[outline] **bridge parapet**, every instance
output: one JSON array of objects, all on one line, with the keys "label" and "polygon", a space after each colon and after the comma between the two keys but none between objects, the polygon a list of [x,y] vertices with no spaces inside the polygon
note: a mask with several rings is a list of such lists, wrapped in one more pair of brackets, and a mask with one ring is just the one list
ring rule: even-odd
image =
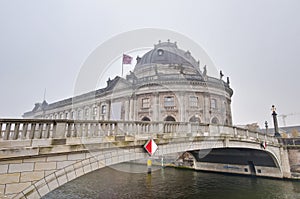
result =
[{"label": "bridge parapet", "polygon": [[0,119],[0,138],[1,148],[20,147],[33,147],[46,145],[61,145],[68,144],[68,141],[77,138],[104,138],[99,142],[106,142],[115,141],[119,137],[130,138],[134,140],[162,137],[168,134],[168,137],[197,137],[220,136],[224,136],[233,137],[241,139],[251,139],[264,140],[271,143],[278,143],[278,140],[272,136],[264,134],[259,132],[251,131],[237,127],[208,124],[183,122],[152,122],[130,121],[104,121],[84,120],[80,121],[68,120],[54,120],[20,119]]},{"label": "bridge parapet", "polygon": [[[0,119],[0,195],[3,193],[10,197],[19,197],[15,194],[19,193],[23,196],[32,195],[37,193],[41,196],[61,185],[90,171],[114,164],[148,157],[142,147],[149,138],[155,139],[160,148],[155,155],[161,155],[189,151],[216,148],[248,148],[268,151],[276,160],[283,173],[289,173],[288,160],[281,157],[285,153],[277,138],[257,132],[251,131],[237,127],[208,124],[181,122],[159,122],[121,121],[99,121],[47,120],[8,119]],[[270,147],[263,149],[260,145],[261,141],[267,141]]]}]

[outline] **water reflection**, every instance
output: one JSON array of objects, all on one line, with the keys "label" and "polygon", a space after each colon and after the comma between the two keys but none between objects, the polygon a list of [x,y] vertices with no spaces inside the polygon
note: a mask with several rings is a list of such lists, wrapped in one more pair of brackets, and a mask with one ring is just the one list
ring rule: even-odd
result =
[{"label": "water reflection", "polygon": [[137,165],[121,164],[116,166],[117,170],[110,168],[104,168],[93,172],[72,181],[55,190],[44,197],[48,199],[53,198],[143,198],[199,198],[214,199],[218,198],[227,199],[261,199],[272,199],[276,198],[281,199],[300,198],[300,182],[296,181],[288,181],[272,179],[249,177],[229,175],[225,174],[207,173],[188,170],[169,168],[158,170],[149,175],[145,173],[135,173],[121,172],[119,167],[126,167],[126,169],[141,170],[147,171],[147,165]]}]

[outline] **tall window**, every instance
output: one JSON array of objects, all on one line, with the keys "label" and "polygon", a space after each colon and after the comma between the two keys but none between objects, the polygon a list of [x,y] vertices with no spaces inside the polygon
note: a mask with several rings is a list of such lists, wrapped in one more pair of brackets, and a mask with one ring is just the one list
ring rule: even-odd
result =
[{"label": "tall window", "polygon": [[93,109],[93,115],[97,115],[98,109],[99,108],[95,107]]},{"label": "tall window", "polygon": [[217,107],[217,103],[216,99],[211,99],[211,107],[212,109],[216,109]]},{"label": "tall window", "polygon": [[72,111],[71,114],[70,119],[74,119],[74,111]]},{"label": "tall window", "polygon": [[85,111],[85,117],[89,117],[89,108],[86,108]]},{"label": "tall window", "polygon": [[102,105],[101,110],[101,114],[106,114],[107,109],[106,105]]},{"label": "tall window", "polygon": [[175,104],[174,97],[172,96],[166,96],[168,97],[164,97],[164,106],[167,107],[171,107],[175,106]]},{"label": "tall window", "polygon": [[189,106],[192,107],[198,107],[198,97],[194,96],[190,96],[189,101]]},{"label": "tall window", "polygon": [[142,101],[142,108],[149,108],[150,106],[150,98],[143,98]]},{"label": "tall window", "polygon": [[81,113],[82,115],[81,110],[78,110],[77,115],[77,119],[79,119],[80,121],[81,117]]}]

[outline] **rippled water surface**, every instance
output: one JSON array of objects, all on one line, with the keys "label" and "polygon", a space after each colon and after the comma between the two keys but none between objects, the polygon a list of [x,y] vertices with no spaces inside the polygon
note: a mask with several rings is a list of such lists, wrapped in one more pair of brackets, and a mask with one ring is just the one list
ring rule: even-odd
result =
[{"label": "rippled water surface", "polygon": [[47,194],[44,198],[49,199],[53,198],[57,199],[66,198],[137,198],[180,198],[231,199],[257,199],[300,199],[300,181],[289,181],[261,178],[238,176],[225,174],[209,173],[187,170],[171,168],[166,168],[158,170],[149,175],[145,173],[131,173],[119,171],[122,168],[142,169],[146,170],[146,166],[122,164],[116,166],[118,170],[108,167],[90,173],[72,181]]}]

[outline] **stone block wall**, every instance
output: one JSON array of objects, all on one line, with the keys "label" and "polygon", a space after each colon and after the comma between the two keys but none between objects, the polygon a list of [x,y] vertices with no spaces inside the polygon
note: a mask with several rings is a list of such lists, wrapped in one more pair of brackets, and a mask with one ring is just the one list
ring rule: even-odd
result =
[{"label": "stone block wall", "polygon": [[289,150],[288,148],[288,153],[290,166],[291,172],[299,173],[300,176],[300,148],[290,148]]}]

